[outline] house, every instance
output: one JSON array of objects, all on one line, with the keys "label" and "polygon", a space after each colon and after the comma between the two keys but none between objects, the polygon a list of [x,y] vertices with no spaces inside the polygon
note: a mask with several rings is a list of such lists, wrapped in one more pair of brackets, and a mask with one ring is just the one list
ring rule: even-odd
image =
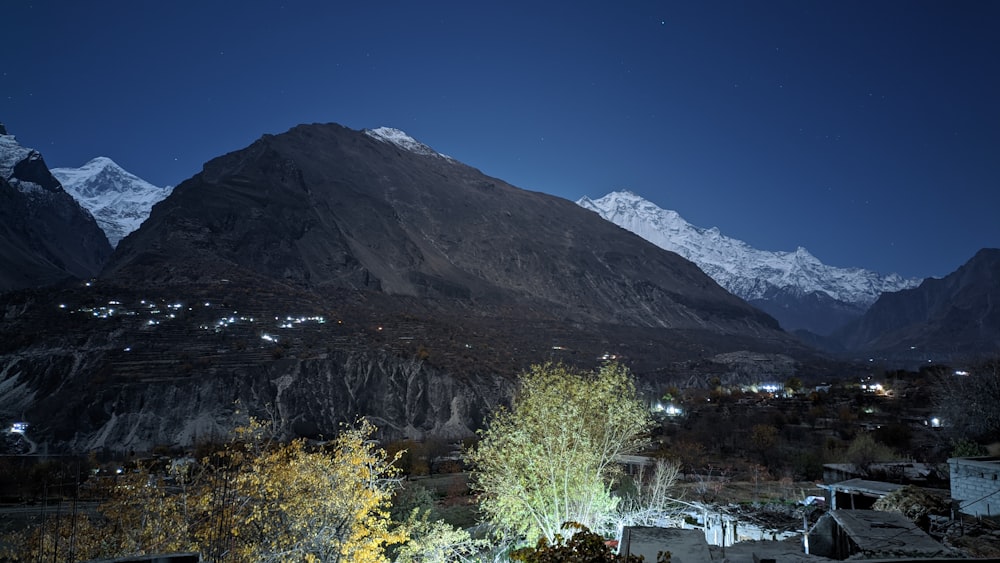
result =
[{"label": "house", "polygon": [[949,459],[951,498],[958,511],[964,514],[980,517],[984,516],[988,517],[1000,514],[1000,457],[990,456],[983,457],[965,457]]},{"label": "house", "polygon": [[945,477],[934,465],[930,464],[907,461],[890,461],[874,463],[863,468],[851,463],[836,463],[824,464],[823,469],[824,482],[833,483],[858,478],[934,487],[945,486]]},{"label": "house", "polygon": [[704,533],[700,530],[689,530],[673,528],[641,527],[626,526],[623,531],[618,550],[619,555],[642,555],[647,562],[656,562],[659,552],[670,552],[670,563],[706,563],[711,561],[712,557]]},{"label": "house", "polygon": [[831,510],[842,509],[870,509],[876,501],[903,487],[903,485],[862,479],[850,479],[836,483],[819,485],[822,488],[827,490],[827,505]]},{"label": "house", "polygon": [[868,510],[831,510],[819,519],[806,536],[805,545],[806,553],[840,560],[849,559],[928,559],[961,557],[956,552],[940,543],[899,513]]}]

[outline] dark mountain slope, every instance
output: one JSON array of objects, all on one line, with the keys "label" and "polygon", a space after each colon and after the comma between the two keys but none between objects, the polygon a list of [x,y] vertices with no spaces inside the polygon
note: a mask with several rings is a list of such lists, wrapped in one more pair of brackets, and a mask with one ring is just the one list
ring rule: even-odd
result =
[{"label": "dark mountain slope", "polygon": [[330,124],[299,126],[282,135],[264,137],[251,146],[209,162],[201,173],[178,186],[168,199],[156,205],[144,226],[121,243],[103,276],[169,285],[227,278],[245,269],[270,279],[318,290],[326,287],[377,290],[390,294],[456,301],[487,310],[518,305],[586,321],[748,333],[773,331],[777,326],[772,319],[724,291],[693,264],[607,222],[567,200],[514,187],[440,155],[417,153],[371,135]]},{"label": "dark mountain slope", "polygon": [[925,362],[929,360],[943,362],[973,358],[995,353],[1000,347],[1000,249],[983,249],[956,271],[941,279],[927,279],[917,288],[882,295],[863,317],[837,333],[837,337],[850,350],[892,359],[905,359]]},{"label": "dark mountain slope", "polygon": [[38,152],[22,147],[0,124],[0,291],[47,285],[69,278],[87,278],[97,274],[112,251],[109,243],[91,215],[86,211],[66,192],[52,175]]},{"label": "dark mountain slope", "polygon": [[724,291],[693,264],[651,244],[566,200],[518,189],[424,148],[333,125],[308,125],[263,138],[247,148],[216,159],[154,207],[144,225],[121,241],[99,280],[89,285],[0,295],[0,387],[0,415],[29,421],[33,440],[54,450],[147,450],[157,444],[188,447],[220,438],[239,421],[234,410],[275,418],[289,434],[329,436],[361,414],[376,422],[384,438],[456,438],[471,435],[493,409],[510,400],[516,374],[535,362],[558,361],[590,369],[612,355],[635,371],[640,390],[658,398],[667,384],[714,379],[734,383],[794,375],[798,362],[817,359],[778,328],[774,320]]}]

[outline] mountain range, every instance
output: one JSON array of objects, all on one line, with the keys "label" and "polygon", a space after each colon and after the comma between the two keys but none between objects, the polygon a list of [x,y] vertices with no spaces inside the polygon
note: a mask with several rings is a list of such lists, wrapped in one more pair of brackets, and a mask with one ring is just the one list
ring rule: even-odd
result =
[{"label": "mountain range", "polygon": [[491,410],[510,399],[515,374],[533,363],[557,361],[590,367],[611,356],[629,363],[645,392],[656,393],[669,381],[740,380],[794,375],[798,362],[812,362],[811,372],[828,362],[779,329],[775,320],[722,288],[690,261],[655,246],[564,199],[517,188],[436,152],[399,131],[385,128],[361,131],[327,124],[299,126],[212,160],[153,207],[145,223],[121,240],[93,283],[0,294],[0,310],[9,311],[0,327],[0,414],[17,413],[32,422],[37,441],[72,450],[147,448],[159,443],[186,446],[224,434],[233,423],[238,400],[244,412],[276,417],[288,433],[331,436],[339,425],[362,413],[377,423],[386,437],[469,436]]},{"label": "mountain range", "polygon": [[299,126],[282,135],[267,136],[245,149],[208,162],[201,173],[179,185],[168,199],[154,207],[144,227],[121,242],[102,274],[102,278],[171,284],[212,281],[245,272],[307,289],[339,288],[377,291],[392,295],[452,300],[485,309],[515,307],[554,311],[576,321],[653,327],[766,333],[778,329],[775,322],[723,290],[690,262],[638,239],[561,198],[519,189],[435,152],[398,131],[383,129],[358,132],[334,125]]},{"label": "mountain range", "polygon": [[[492,410],[510,400],[516,374],[532,363],[555,361],[588,367],[612,357],[629,365],[642,392],[657,397],[670,385],[741,384],[799,376],[831,378],[870,372],[870,364],[845,363],[812,349],[780,329],[776,320],[728,291],[684,256],[657,246],[570,201],[510,185],[444,155],[395,129],[352,130],[335,124],[302,125],[212,160],[153,207],[138,229],[121,239],[113,251],[91,215],[72,200],[36,153],[0,137],[0,195],[20,200],[33,237],[17,238],[18,216],[5,217],[4,248],[24,248],[22,255],[5,254],[4,271],[19,271],[46,253],[42,233],[58,233],[68,245],[71,232],[99,238],[106,254],[93,256],[89,269],[59,273],[88,283],[63,283],[39,277],[19,291],[0,290],[0,419],[15,416],[31,423],[33,440],[56,451],[141,450],[157,445],[187,447],[220,438],[247,413],[274,418],[289,435],[331,436],[341,423],[363,414],[376,423],[385,439],[470,436]],[[877,350],[879,358],[913,360],[915,348],[926,356],[944,348],[980,355],[998,349],[1000,325],[991,305],[997,300],[997,251],[983,251],[952,276],[882,295],[852,324],[821,343],[852,358]],[[856,294],[877,283],[863,275],[852,279]],[[38,210],[74,208],[72,216]],[[815,279],[812,294],[829,296]]]},{"label": "mountain range", "polygon": [[158,187],[126,171],[108,157],[97,157],[78,168],[52,168],[51,173],[61,183],[62,187],[93,215],[112,246],[116,247],[121,239],[138,228],[147,217],[153,205],[168,196],[173,189],[169,186],[164,188]]},{"label": "mountain range", "polygon": [[881,294],[917,286],[922,280],[892,274],[886,275],[859,268],[842,268],[825,265],[802,247],[790,252],[759,250],[742,241],[722,235],[718,228],[699,228],[688,223],[675,211],[664,209],[629,191],[614,191],[596,200],[584,197],[577,201],[579,205],[663,248],[679,254],[692,261],[724,288],[775,317],[786,331],[804,329],[824,336],[862,315]]}]

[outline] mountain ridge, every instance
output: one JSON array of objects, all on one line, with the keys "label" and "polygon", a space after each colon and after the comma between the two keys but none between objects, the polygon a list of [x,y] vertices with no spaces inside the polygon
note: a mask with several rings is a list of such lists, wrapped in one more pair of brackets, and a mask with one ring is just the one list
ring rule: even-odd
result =
[{"label": "mountain ridge", "polygon": [[[690,310],[691,304],[710,303],[715,315],[748,315],[765,328],[777,325],[731,297],[688,261],[646,243],[628,242],[626,253],[601,241],[622,238],[613,225],[598,221],[568,200],[516,188],[466,165],[413,145],[406,147],[366,131],[354,131],[335,124],[298,126],[281,135],[266,135],[248,147],[210,161],[197,176],[178,185],[171,196],[155,207],[146,223],[119,245],[103,276],[132,275],[166,282],[163,269],[152,271],[144,265],[155,255],[178,280],[203,278],[222,268],[240,268],[308,287],[332,286],[383,291],[403,295],[439,295],[499,303],[498,296],[512,292],[523,300],[540,300],[601,322],[629,321],[650,326],[696,326],[713,323]],[[597,301],[580,308],[572,296],[597,292]],[[573,273],[553,267],[551,256],[570,257],[559,264]]]},{"label": "mountain ridge", "polygon": [[358,416],[371,417],[388,437],[457,439],[471,434],[497,406],[509,403],[518,371],[548,360],[590,368],[612,357],[634,369],[639,387],[653,396],[672,382],[698,380],[746,381],[767,375],[789,377],[807,360],[810,374],[833,363],[780,330],[774,319],[729,293],[688,260],[653,245],[562,198],[521,189],[411,142],[399,134],[379,135],[331,124],[301,125],[211,160],[152,209],[146,222],[120,242],[97,280],[52,292],[40,290],[0,295],[0,308],[12,312],[0,328],[0,373],[13,393],[0,396],[0,412],[22,413],[42,441],[79,452],[102,446],[118,452],[164,444],[189,447],[208,436],[224,434],[233,422],[234,400],[250,415],[275,415],[282,429],[292,435],[327,436]]},{"label": "mountain ridge", "polygon": [[23,146],[0,125],[0,242],[0,291],[49,285],[71,278],[88,278],[96,275],[112,251],[107,239],[98,226],[93,216],[65,191],[57,179],[52,175],[39,152]]},{"label": "mountain ridge", "polygon": [[862,317],[844,327],[833,335],[834,340],[852,352],[890,360],[917,363],[963,361],[993,353],[1000,347],[1000,304],[1000,248],[983,248],[956,270],[943,278],[928,278],[917,287],[882,295]]},{"label": "mountain ridge", "polygon": [[[903,278],[897,274],[883,275],[859,268],[840,268],[825,265],[802,246],[791,252],[759,250],[742,241],[725,236],[715,227],[704,229],[690,224],[675,211],[663,209],[630,191],[615,191],[595,200],[583,196],[577,204],[665,249],[675,252],[692,261],[727,290],[778,318],[786,330],[804,328],[821,334],[831,332],[838,325],[858,316],[884,292],[913,287],[921,280]],[[831,322],[811,322],[807,319],[797,319],[789,310],[804,300],[811,301],[812,316],[835,320]]]},{"label": "mountain ridge", "polygon": [[93,215],[108,238],[112,247],[116,247],[122,238],[138,228],[147,217],[152,207],[171,193],[172,187],[158,187],[125,170],[108,157],[99,156],[76,168],[54,168],[50,171],[60,182],[65,190]]}]

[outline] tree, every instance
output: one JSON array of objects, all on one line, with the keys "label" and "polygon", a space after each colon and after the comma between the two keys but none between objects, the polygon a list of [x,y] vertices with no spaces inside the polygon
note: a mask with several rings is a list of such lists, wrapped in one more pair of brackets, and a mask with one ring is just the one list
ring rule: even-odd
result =
[{"label": "tree", "polygon": [[994,441],[1000,434],[1000,359],[982,363],[963,372],[939,372],[935,378],[936,382],[933,402],[949,433],[958,439],[965,438],[973,440]]},{"label": "tree", "polygon": [[322,446],[311,446],[302,439],[279,443],[270,426],[254,420],[239,429],[224,449],[202,460],[200,474],[192,480],[176,477],[168,488],[162,477],[143,470],[122,476],[108,491],[109,499],[100,506],[98,518],[88,519],[82,516],[49,528],[32,530],[3,542],[16,548],[15,554],[2,553],[13,561],[44,559],[59,560],[110,558],[173,551],[198,551],[212,561],[249,563],[286,561],[375,563],[386,561],[385,546],[406,542],[407,528],[394,526],[387,511],[396,482],[393,460],[370,439],[375,429],[366,420],[344,429],[336,439]]},{"label": "tree", "polygon": [[845,461],[854,465],[860,469],[867,472],[874,463],[879,462],[892,461],[898,459],[897,454],[889,447],[881,443],[876,441],[872,435],[868,433],[861,433],[852,441],[844,455]]},{"label": "tree", "polygon": [[473,466],[471,485],[480,493],[480,507],[489,522],[505,533],[530,540],[541,536],[552,542],[565,522],[578,522],[592,530],[603,532],[611,530],[616,504],[611,489],[620,467],[616,461],[619,455],[637,452],[644,443],[651,424],[649,411],[638,398],[630,373],[618,364],[608,363],[593,373],[579,373],[559,364],[535,365],[521,376],[520,389],[509,410],[502,409],[495,413],[477,445],[467,452],[466,457]]},{"label": "tree", "polygon": [[70,561],[167,552],[196,551],[197,547],[192,539],[185,484],[182,480],[174,486],[180,491],[168,493],[163,477],[151,473],[147,467],[142,466],[97,485],[93,491],[98,498],[106,498],[98,507],[98,518],[73,510],[69,515],[53,519],[45,519],[38,525],[0,539],[0,545],[6,545],[6,550],[0,549],[0,561],[26,561],[47,560]]},{"label": "tree", "polygon": [[345,427],[337,438],[322,448],[310,448],[302,438],[283,444],[271,444],[266,426],[252,422],[226,450],[223,463],[218,466],[222,487],[211,488],[201,504],[212,516],[210,524],[197,533],[202,543],[215,547],[222,538],[229,543],[224,552],[233,554],[234,560],[263,562],[292,560],[334,562],[387,562],[384,552],[386,546],[407,540],[404,529],[392,527],[388,511],[396,480],[396,469],[384,451],[370,439],[375,429],[365,420],[352,427]]},{"label": "tree", "polygon": [[432,521],[429,517],[429,512],[422,512],[418,509],[413,511],[410,518],[406,523],[409,539],[398,551],[394,560],[397,563],[463,563],[479,560],[478,555],[489,547],[486,540],[472,538],[466,530],[455,527],[440,519]]},{"label": "tree", "polygon": [[656,460],[651,470],[647,470],[645,466],[641,466],[638,472],[631,478],[632,490],[622,496],[618,509],[618,529],[628,526],[663,526],[666,519],[677,514],[678,510],[691,505],[675,497],[675,486],[680,474],[680,462],[660,458]]},{"label": "tree", "polygon": [[792,394],[796,394],[800,392],[803,387],[803,383],[799,377],[792,376],[785,382],[784,387],[789,390]]},{"label": "tree", "polygon": [[750,443],[753,449],[760,454],[765,464],[767,463],[767,454],[769,450],[774,447],[777,442],[778,436],[778,431],[775,426],[768,424],[756,424],[751,428],[750,437]]}]

